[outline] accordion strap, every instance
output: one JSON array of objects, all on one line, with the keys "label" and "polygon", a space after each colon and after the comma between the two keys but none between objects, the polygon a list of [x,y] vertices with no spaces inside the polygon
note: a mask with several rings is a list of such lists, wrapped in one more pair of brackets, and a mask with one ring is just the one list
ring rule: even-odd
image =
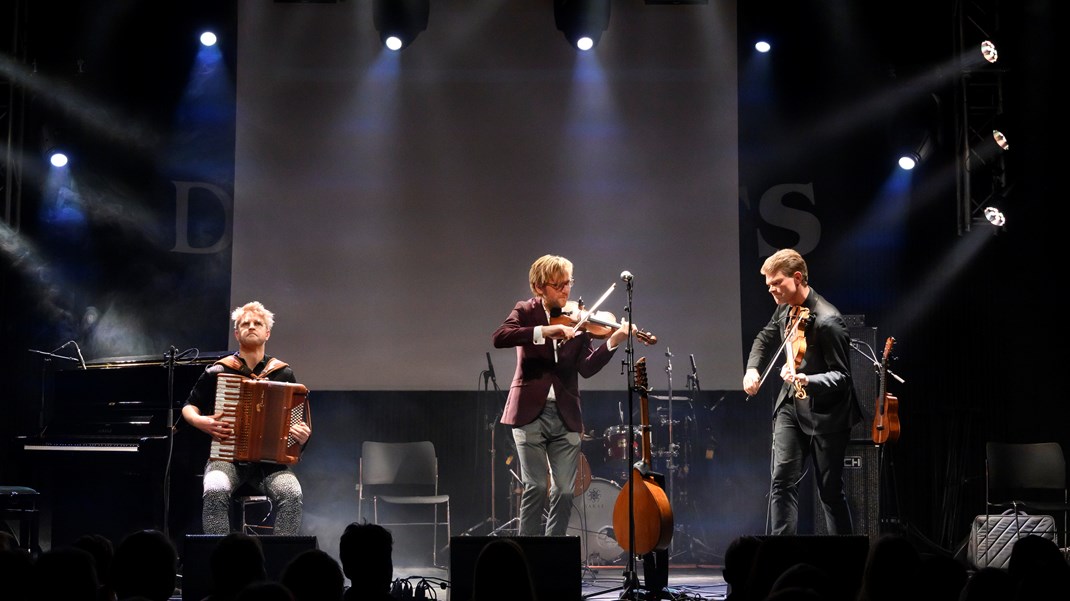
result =
[{"label": "accordion strap", "polygon": [[229,355],[219,359],[214,363],[226,366],[239,372],[245,376],[254,379],[265,379],[272,373],[289,366],[286,362],[273,357],[269,358],[267,364],[260,374],[254,374],[246,364],[235,355]]}]

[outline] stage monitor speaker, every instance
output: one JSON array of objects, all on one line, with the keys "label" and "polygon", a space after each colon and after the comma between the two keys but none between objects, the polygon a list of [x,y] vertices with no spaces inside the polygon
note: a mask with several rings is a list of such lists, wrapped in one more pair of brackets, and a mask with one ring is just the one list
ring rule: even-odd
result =
[{"label": "stage monitor speaker", "polygon": [[830,589],[823,598],[833,601],[854,601],[860,591],[870,543],[867,536],[859,535],[793,536],[782,535],[778,536],[760,536],[761,544],[754,559],[754,563],[746,586],[748,598],[765,599],[777,578],[789,568],[800,563],[806,563],[817,567],[829,577]]},{"label": "stage monitor speaker", "polygon": [[[200,601],[212,592],[212,579],[210,565],[211,554],[224,535],[186,535],[183,548],[181,589],[183,601]],[[284,569],[291,559],[308,550],[318,549],[316,536],[297,536],[269,535],[255,537],[261,544],[265,559],[265,570],[270,580],[278,581]]]},{"label": "stage monitor speaker", "polygon": [[[853,442],[848,445],[844,460],[844,485],[853,525],[856,534],[866,535],[874,539],[880,535],[880,483],[879,448],[871,442]],[[828,534],[827,526],[817,490],[815,485],[813,495],[814,517],[814,533],[820,535]]]},{"label": "stage monitor speaker", "polygon": [[877,348],[877,327],[864,327],[864,316],[856,315],[845,315],[852,341],[852,347],[850,355],[850,364],[853,384],[862,412],[862,421],[852,427],[851,435],[852,441],[872,441],[872,426],[874,419],[877,398],[879,394],[879,375],[878,366],[867,356],[873,353],[878,361],[883,351],[883,344]]},{"label": "stage monitor speaker", "polygon": [[529,563],[538,598],[557,601],[581,601],[581,553],[579,536],[533,536],[489,537],[455,536],[450,541],[450,566],[449,575],[451,586],[449,599],[463,601],[472,598],[475,566],[480,551],[490,542],[508,537],[518,543],[524,551]]}]

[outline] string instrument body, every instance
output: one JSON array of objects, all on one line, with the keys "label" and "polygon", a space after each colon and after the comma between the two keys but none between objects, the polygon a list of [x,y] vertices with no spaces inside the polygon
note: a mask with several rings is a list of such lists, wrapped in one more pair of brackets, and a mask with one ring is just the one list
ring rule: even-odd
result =
[{"label": "string instrument body", "polygon": [[872,438],[874,443],[879,445],[898,440],[900,433],[900,424],[898,416],[898,398],[887,391],[886,379],[890,353],[894,342],[894,337],[887,337],[883,353],[880,371],[880,391],[875,403],[875,411],[872,429]]},{"label": "string instrument body", "polygon": [[619,546],[626,551],[632,551],[631,522],[629,518],[629,502],[631,502],[634,518],[634,552],[639,555],[667,549],[672,539],[674,524],[672,508],[666,493],[650,470],[651,462],[651,443],[648,406],[646,366],[644,357],[636,361],[636,385],[641,392],[642,460],[632,467],[630,478],[619,493],[614,506],[613,517],[614,532]]}]

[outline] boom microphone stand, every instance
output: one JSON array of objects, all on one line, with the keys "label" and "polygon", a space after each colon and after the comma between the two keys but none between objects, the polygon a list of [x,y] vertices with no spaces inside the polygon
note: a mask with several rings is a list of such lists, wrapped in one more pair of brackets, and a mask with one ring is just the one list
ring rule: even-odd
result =
[{"label": "boom microphone stand", "polygon": [[[634,368],[634,347],[633,338],[629,332],[626,342],[625,361],[628,395],[627,454],[627,464],[625,472],[632,481],[629,487],[628,509],[629,523],[629,546],[622,593],[619,599],[632,599],[637,600],[641,598],[640,587],[636,569],[634,496],[636,483],[634,480],[633,467],[635,461],[633,440],[634,432],[634,399],[635,385],[633,372]],[[625,308],[628,318],[628,323],[632,324],[633,275],[628,271],[622,271],[621,278],[626,284],[627,301]]]}]

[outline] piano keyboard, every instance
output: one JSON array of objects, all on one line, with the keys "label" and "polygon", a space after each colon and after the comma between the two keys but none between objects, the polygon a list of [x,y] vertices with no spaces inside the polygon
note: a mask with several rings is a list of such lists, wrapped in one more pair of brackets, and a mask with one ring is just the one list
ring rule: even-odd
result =
[{"label": "piano keyboard", "polygon": [[114,443],[112,444],[55,444],[33,445],[25,445],[23,450],[32,451],[51,451],[74,452],[129,452],[136,453],[139,449],[139,445],[135,443]]}]

